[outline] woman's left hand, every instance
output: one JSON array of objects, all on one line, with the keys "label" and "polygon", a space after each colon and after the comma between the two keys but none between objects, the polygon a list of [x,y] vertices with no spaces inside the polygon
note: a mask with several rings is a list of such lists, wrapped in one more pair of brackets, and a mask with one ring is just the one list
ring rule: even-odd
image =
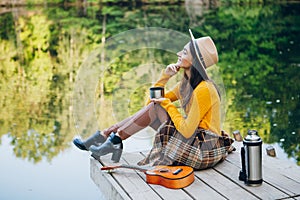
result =
[{"label": "woman's left hand", "polygon": [[152,98],[154,99],[150,99],[150,101],[156,103],[160,103],[165,100],[167,99],[165,98]]}]

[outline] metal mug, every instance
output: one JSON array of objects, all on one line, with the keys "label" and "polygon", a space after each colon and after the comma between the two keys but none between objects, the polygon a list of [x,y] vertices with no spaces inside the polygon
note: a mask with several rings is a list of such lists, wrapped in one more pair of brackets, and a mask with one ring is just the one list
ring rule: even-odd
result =
[{"label": "metal mug", "polygon": [[164,96],[164,88],[162,87],[151,87],[150,90],[150,97],[151,99],[156,98],[163,98]]}]

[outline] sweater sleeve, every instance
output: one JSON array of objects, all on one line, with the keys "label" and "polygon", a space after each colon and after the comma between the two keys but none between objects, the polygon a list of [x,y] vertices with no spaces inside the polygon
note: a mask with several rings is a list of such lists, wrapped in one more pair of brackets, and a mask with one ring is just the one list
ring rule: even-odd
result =
[{"label": "sweater sleeve", "polygon": [[156,87],[164,87],[168,81],[171,77],[171,76],[165,73],[165,70],[163,70],[160,77],[156,82],[154,85]]},{"label": "sweater sleeve", "polygon": [[[178,100],[179,96],[179,84],[177,84],[173,89],[167,92],[166,92],[164,97],[171,100],[172,102]],[[167,75],[164,71],[165,70],[163,70],[161,75],[157,82],[152,86],[157,87],[165,87],[166,84],[171,77],[172,76]],[[148,104],[150,103],[150,99],[148,97],[146,104]]]},{"label": "sweater sleeve", "polygon": [[211,99],[209,91],[209,90],[206,86],[204,81],[203,83],[205,84],[201,84],[196,87],[193,93],[190,104],[190,110],[186,118],[185,119],[175,106],[169,99],[167,99],[162,102],[161,101],[161,106],[164,107],[170,116],[177,130],[186,138],[187,138],[191,137],[200,124],[200,122],[211,107]]}]

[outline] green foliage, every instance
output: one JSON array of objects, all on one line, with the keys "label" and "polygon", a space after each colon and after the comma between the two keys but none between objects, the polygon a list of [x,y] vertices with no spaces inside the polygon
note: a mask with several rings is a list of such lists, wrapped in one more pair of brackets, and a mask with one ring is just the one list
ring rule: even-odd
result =
[{"label": "green foliage", "polygon": [[[163,6],[149,5],[134,7],[133,1],[130,7],[120,6],[117,1],[109,1],[111,3],[85,7],[51,7],[37,11],[33,9],[24,11],[24,16],[13,12],[0,15],[0,108],[0,135],[8,134],[14,147],[14,152],[16,156],[38,162],[44,158],[51,159],[66,148],[73,136],[72,107],[71,101],[74,84],[79,68],[89,56],[90,52],[100,46],[103,38],[107,39],[130,29],[142,27],[162,27],[186,33],[192,24],[184,5],[175,5]],[[262,1],[230,1],[234,3],[246,3],[242,6],[236,5],[215,7],[204,12],[194,19],[202,25],[192,27],[195,37],[210,35],[218,47],[223,81],[226,88],[227,112],[224,128],[229,132],[238,129],[244,134],[250,129],[257,129],[265,142],[279,142],[288,154],[300,162],[299,143],[299,93],[299,44],[300,23],[298,11],[299,5],[285,5],[251,4]],[[116,57],[108,65],[100,79],[96,95],[96,103],[102,103],[96,110],[100,121],[107,126],[134,113],[143,106],[148,93],[148,87],[158,76],[162,67],[177,59],[176,56],[160,50],[146,49],[129,52],[125,49],[123,54]],[[100,59],[90,63],[99,65]],[[54,3],[66,2],[58,0]],[[115,118],[110,116],[113,112]],[[67,1],[72,3],[77,1]]]},{"label": "green foliage", "polygon": [[299,90],[300,83],[298,78],[299,74],[295,67],[300,61],[295,57],[296,49],[299,48],[299,38],[294,37],[300,33],[298,18],[294,13],[294,9],[283,6],[254,6],[232,6],[228,8],[221,7],[210,15],[206,16],[207,23],[196,29],[199,35],[213,35],[220,53],[220,65],[223,70],[223,79],[227,87],[226,91],[229,102],[225,127],[231,132],[238,129],[244,134],[250,129],[257,129],[266,143],[280,142],[282,147],[291,155],[296,156],[299,163],[299,144],[293,144],[291,137],[299,141],[299,121],[294,117],[299,115]]},{"label": "green foliage", "polygon": [[15,38],[15,34],[14,25],[13,17],[12,13],[6,13],[1,16],[0,25],[1,29],[0,30],[0,38],[4,40],[14,39]]},{"label": "green foliage", "polygon": [[273,1],[271,0],[221,0],[221,2],[226,3],[241,4],[245,4],[260,3],[265,3],[272,2],[270,3],[280,2],[280,0]]}]

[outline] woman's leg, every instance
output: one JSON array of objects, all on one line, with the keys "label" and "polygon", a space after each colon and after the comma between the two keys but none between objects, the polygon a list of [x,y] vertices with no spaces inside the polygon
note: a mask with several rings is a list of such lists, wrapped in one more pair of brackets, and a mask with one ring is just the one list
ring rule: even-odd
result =
[{"label": "woman's leg", "polygon": [[123,140],[131,136],[132,135],[148,126],[150,126],[156,130],[159,126],[169,118],[169,116],[165,110],[158,104],[156,104],[152,102],[133,115],[120,122],[115,124],[107,129],[103,130],[101,133],[107,137],[113,132],[117,132],[121,139]]},{"label": "woman's leg", "polygon": [[[101,146],[92,145],[89,149],[94,156],[98,156],[100,157],[109,153],[112,153],[112,161],[119,162],[123,149],[123,145],[122,140],[127,138],[144,128],[150,126],[156,129],[164,122],[168,120],[169,116],[165,110],[158,104],[151,103],[130,117],[118,123],[103,131],[102,130],[102,134],[110,138],[104,142]],[[118,132],[115,134],[113,133]]]},{"label": "woman's leg", "polygon": [[129,137],[145,127],[150,126],[154,129],[157,130],[159,126],[169,118],[169,116],[165,110],[158,104],[150,103],[139,111],[133,115],[127,118],[120,122],[115,124],[107,129],[105,129],[102,131],[98,131],[94,134],[84,141],[78,138],[74,139],[73,142],[79,149],[84,150],[88,150],[92,145],[99,146],[104,143],[107,137],[112,133],[117,133],[121,140],[123,140]]}]

